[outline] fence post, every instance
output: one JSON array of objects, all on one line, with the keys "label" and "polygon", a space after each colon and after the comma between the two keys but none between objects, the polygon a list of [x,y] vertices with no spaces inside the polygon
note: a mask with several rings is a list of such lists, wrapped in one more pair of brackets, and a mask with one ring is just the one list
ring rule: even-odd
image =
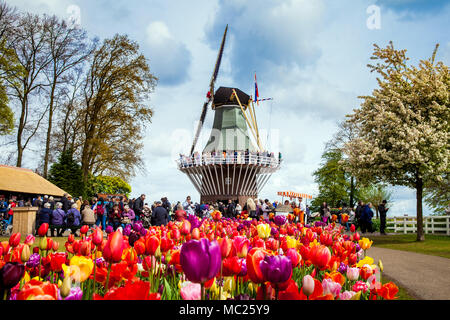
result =
[{"label": "fence post", "polygon": [[446,219],[447,222],[446,233],[449,237],[450,235],[450,216],[447,216]]},{"label": "fence post", "polygon": [[405,216],[403,219],[404,224],[403,222],[404,234],[407,234],[407,225],[406,221],[407,223],[407,219]]}]

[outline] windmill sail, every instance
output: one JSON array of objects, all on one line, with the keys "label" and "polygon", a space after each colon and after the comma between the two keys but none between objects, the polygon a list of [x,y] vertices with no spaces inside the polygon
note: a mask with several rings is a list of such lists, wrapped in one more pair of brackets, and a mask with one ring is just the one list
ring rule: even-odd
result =
[{"label": "windmill sail", "polygon": [[199,123],[197,128],[192,147],[190,152],[191,156],[194,152],[194,150],[196,145],[207,113],[208,106],[213,99],[214,91],[214,85],[216,81],[219,71],[223,54],[225,43],[228,27],[227,25],[224,33],[221,45],[216,62],[215,68],[212,76],[209,88],[208,99],[204,104],[202,110]]}]

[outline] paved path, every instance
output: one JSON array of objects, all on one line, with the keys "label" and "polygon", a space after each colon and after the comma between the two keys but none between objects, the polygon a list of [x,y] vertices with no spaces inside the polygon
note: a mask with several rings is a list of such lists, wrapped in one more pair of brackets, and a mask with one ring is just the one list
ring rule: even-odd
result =
[{"label": "paved path", "polygon": [[368,250],[367,255],[373,258],[376,265],[381,258],[383,264],[384,270],[383,274],[389,278],[395,283],[402,287],[417,300],[450,300],[450,259],[411,252],[373,247]]}]

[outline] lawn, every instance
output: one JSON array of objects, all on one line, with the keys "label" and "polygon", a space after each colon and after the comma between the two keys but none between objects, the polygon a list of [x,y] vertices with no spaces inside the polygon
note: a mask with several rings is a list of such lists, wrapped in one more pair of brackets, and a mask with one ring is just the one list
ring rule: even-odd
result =
[{"label": "lawn", "polygon": [[373,236],[372,235],[368,236],[374,242],[373,245],[377,247],[384,248],[406,251],[409,251],[424,254],[442,257],[450,259],[450,236],[430,235],[425,235],[425,241],[421,242],[416,242],[416,234],[399,234],[397,235]]}]

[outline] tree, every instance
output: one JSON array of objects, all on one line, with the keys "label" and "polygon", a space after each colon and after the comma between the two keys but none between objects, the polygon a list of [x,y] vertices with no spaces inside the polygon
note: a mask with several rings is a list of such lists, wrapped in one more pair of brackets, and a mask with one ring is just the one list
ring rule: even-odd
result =
[{"label": "tree", "polygon": [[383,200],[390,201],[392,197],[392,192],[385,185],[381,184],[372,184],[365,187],[360,188],[358,194],[359,200],[361,200],[365,203],[371,203],[375,209],[376,213],[376,217],[378,220],[379,214],[378,206],[381,204]]},{"label": "tree", "polygon": [[104,194],[122,194],[128,197],[131,192],[131,188],[129,184],[125,181],[118,177],[103,176],[94,177],[90,183],[89,197],[99,193]]},{"label": "tree", "polygon": [[150,122],[152,115],[152,109],[147,104],[148,95],[154,88],[156,79],[151,73],[145,57],[140,53],[138,44],[121,35],[116,35],[111,39],[106,39],[101,46],[92,55],[89,62],[89,69],[83,82],[81,106],[78,111],[81,123],[81,131],[78,135],[82,141],[80,152],[81,163],[84,183],[86,182],[90,173],[97,175],[105,174],[125,178],[135,174],[135,168],[143,165],[140,153],[143,147],[141,142],[142,134],[146,124]]},{"label": "tree", "polygon": [[448,67],[441,62],[435,63],[436,47],[431,58],[427,60],[421,60],[417,67],[407,65],[406,50],[396,50],[391,42],[384,50],[375,44],[372,59],[379,62],[375,65],[368,65],[371,71],[379,73],[378,82],[379,88],[374,89],[371,96],[363,96],[362,106],[349,116],[348,122],[356,128],[357,136],[346,144],[345,152],[347,153],[349,170],[357,177],[364,179],[373,179],[395,185],[401,185],[416,189],[417,207],[417,241],[424,241],[422,200],[424,187],[428,181],[441,180],[444,173],[449,171],[450,143],[450,111],[449,104],[450,78]]},{"label": "tree", "polygon": [[93,50],[88,44],[87,39],[86,32],[81,29],[68,26],[64,20],[60,21],[56,16],[49,17],[45,16],[44,21],[43,28],[46,35],[46,41],[52,58],[48,67],[45,71],[48,84],[48,121],[44,155],[43,172],[44,177],[47,177],[50,152],[50,148],[55,110],[57,108],[58,92],[66,89],[70,75],[70,71],[83,63]]},{"label": "tree", "polygon": [[57,162],[52,165],[49,171],[49,175],[48,180],[75,197],[76,196],[84,195],[84,186],[82,180],[81,167],[73,158],[73,152],[71,149],[60,154]]},{"label": "tree", "polygon": [[426,184],[424,190],[425,203],[433,210],[435,214],[440,215],[445,215],[445,210],[448,206],[450,202],[450,174],[446,174],[441,181],[435,180],[437,181],[431,181]]},{"label": "tree", "polygon": [[8,49],[12,49],[19,65],[23,68],[24,72],[18,72],[15,70],[9,70],[6,74],[5,78],[11,100],[18,101],[19,107],[16,137],[17,155],[16,167],[21,167],[24,152],[31,140],[36,134],[46,113],[46,109],[42,108],[40,103],[32,103],[32,97],[44,88],[43,74],[51,61],[52,57],[47,45],[43,21],[38,15],[29,14],[19,15],[16,23],[6,35],[7,45]]},{"label": "tree", "polygon": [[349,193],[350,185],[349,175],[344,169],[341,163],[343,152],[338,149],[326,149],[322,156],[323,161],[320,168],[313,173],[316,182],[319,186],[319,196],[314,198],[311,205],[318,208],[323,202],[327,202],[331,206],[340,206],[342,201],[347,201]]}]

